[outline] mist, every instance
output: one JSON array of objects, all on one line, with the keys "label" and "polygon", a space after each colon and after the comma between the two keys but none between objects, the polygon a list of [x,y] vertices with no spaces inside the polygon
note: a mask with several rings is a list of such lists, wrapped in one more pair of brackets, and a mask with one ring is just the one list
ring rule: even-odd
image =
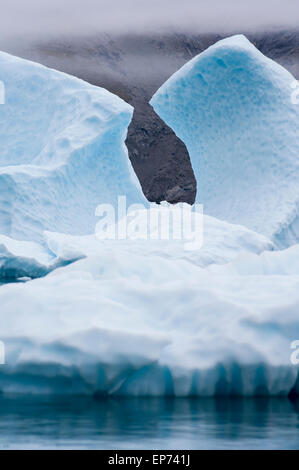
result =
[{"label": "mist", "polygon": [[244,32],[279,28],[284,29],[297,27],[299,23],[299,13],[298,0],[231,0],[92,0],[5,0],[1,2],[0,17],[0,39],[2,43],[6,41],[26,41],[30,39],[47,39],[60,36],[83,36],[101,33],[135,33],[175,31],[193,31],[197,33],[214,32],[224,33],[229,32]]}]

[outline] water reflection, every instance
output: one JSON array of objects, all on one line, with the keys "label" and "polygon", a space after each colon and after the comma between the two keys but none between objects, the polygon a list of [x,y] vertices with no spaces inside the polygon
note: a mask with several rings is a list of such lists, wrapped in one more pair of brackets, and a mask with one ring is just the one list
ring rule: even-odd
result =
[{"label": "water reflection", "polygon": [[5,448],[73,448],[136,449],[140,448],[167,449],[258,448],[265,449],[276,448],[290,449],[299,448],[299,401],[292,402],[287,399],[260,398],[256,399],[159,399],[113,398],[97,400],[90,398],[67,397],[53,398],[30,397],[25,399],[18,397],[0,397],[0,447]]}]

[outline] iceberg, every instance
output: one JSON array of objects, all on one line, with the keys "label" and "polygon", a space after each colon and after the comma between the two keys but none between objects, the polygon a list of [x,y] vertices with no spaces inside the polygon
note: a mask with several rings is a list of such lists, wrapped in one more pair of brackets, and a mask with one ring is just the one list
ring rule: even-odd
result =
[{"label": "iceberg", "polygon": [[[209,396],[231,394],[250,396],[260,394],[287,395],[296,383],[296,368],[290,363],[290,345],[299,333],[296,310],[299,303],[298,291],[299,279],[299,245],[284,251],[275,251],[272,242],[246,228],[205,216],[203,246],[199,251],[185,250],[184,240],[99,240],[95,235],[77,236],[45,231],[45,245],[56,261],[79,260],[67,265],[62,265],[44,277],[20,284],[5,284],[0,289],[0,313],[1,337],[6,349],[6,364],[0,368],[0,390],[5,393],[125,395],[134,396]],[[7,240],[11,252],[22,254],[21,246],[14,246]],[[136,216],[141,220],[148,216],[143,208]],[[172,207],[163,204],[158,211],[173,211]],[[44,254],[36,258],[45,263]]]},{"label": "iceberg", "polygon": [[[154,396],[274,395],[287,396],[295,387],[298,367],[291,362],[292,344],[299,336],[298,310],[299,306],[299,244],[283,251],[268,251],[259,255],[242,251],[226,264],[210,264],[205,267],[193,262],[191,255],[186,257],[156,250],[136,249],[115,241],[99,242],[81,239],[71,236],[52,234],[50,245],[62,251],[64,245],[83,252],[86,245],[91,250],[85,258],[57,269],[45,277],[24,283],[3,285],[0,289],[0,313],[1,337],[6,349],[6,364],[0,367],[0,390],[4,393],[88,394],[105,395]],[[63,237],[71,237],[68,243]]]},{"label": "iceberg", "polygon": [[299,107],[291,101],[295,79],[288,71],[262,54],[241,34],[218,42],[191,60],[165,82],[152,98],[151,104],[159,115],[185,143],[188,149],[198,186],[197,202],[203,203],[205,213],[232,223],[243,225],[274,240],[282,248],[298,242],[299,236],[299,164]]},{"label": "iceberg", "polygon": [[22,241],[42,242],[45,230],[81,235],[94,232],[96,222],[95,209],[98,204],[105,203],[116,204],[118,194],[126,194],[128,204],[146,202],[130,163],[124,142],[133,111],[132,107],[116,96],[104,89],[96,87],[74,77],[1,52],[0,57],[0,79],[5,87],[5,104],[0,106],[0,233],[8,237]]},{"label": "iceberg", "polygon": [[[6,84],[5,105],[0,108],[0,283],[0,340],[5,350],[5,364],[0,364],[0,393],[47,394],[87,394],[99,397],[116,395],[139,396],[276,396],[299,395],[298,369],[291,359],[294,354],[292,346],[299,337],[299,244],[278,252],[277,245],[296,240],[297,168],[295,157],[295,128],[298,110],[287,107],[286,92],[289,74],[261,55],[241,36],[218,44],[183,68],[154,98],[169,115],[175,107],[174,131],[184,133],[202,187],[198,197],[204,203],[203,238],[194,230],[193,249],[186,249],[186,238],[176,238],[181,222],[174,213],[190,206],[163,204],[154,208],[160,215],[153,224],[146,225],[151,208],[138,205],[144,199],[127,157],[124,140],[133,109],[116,96],[69,76],[5,54],[0,54],[0,78]],[[94,209],[101,203],[116,205],[122,193],[134,207],[123,219],[115,221],[106,232],[120,233],[138,221],[141,229],[133,233],[136,238],[101,238],[96,230],[98,218],[103,213]],[[158,235],[161,220],[173,219],[167,238]],[[262,123],[270,127],[273,145],[271,154],[269,134],[262,140]],[[211,92],[202,103],[202,88],[210,79]],[[191,223],[197,227],[197,212],[192,210]],[[4,283],[14,278],[29,282]],[[290,138],[286,153],[287,125]],[[260,118],[255,99],[261,103]],[[218,76],[219,93],[214,81]],[[222,148],[221,159],[215,152]],[[264,99],[260,83],[265,85]],[[225,108],[228,99],[232,110]],[[255,139],[249,127],[256,131]]]}]

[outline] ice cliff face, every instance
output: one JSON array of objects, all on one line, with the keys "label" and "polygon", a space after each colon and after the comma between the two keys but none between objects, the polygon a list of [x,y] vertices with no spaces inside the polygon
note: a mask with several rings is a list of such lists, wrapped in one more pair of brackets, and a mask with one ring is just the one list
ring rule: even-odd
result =
[{"label": "ice cliff face", "polygon": [[119,194],[126,194],[129,203],[144,201],[139,185],[129,162],[124,142],[133,111],[130,105],[103,89],[92,86],[78,79],[31,62],[0,53],[0,78],[5,86],[6,103],[0,107],[0,233],[20,240],[41,241],[43,229],[76,234],[93,233],[96,222],[94,212],[97,205],[101,203],[116,203],[116,199]]},{"label": "ice cliff face", "polygon": [[299,177],[299,107],[292,103],[291,96],[295,79],[288,71],[264,56],[243,36],[236,36],[218,42],[190,61],[171,77],[157,92],[151,100],[154,109],[187,145],[198,185],[197,200],[204,204],[206,213],[233,223],[244,225],[275,240],[283,246],[297,242],[299,235],[298,227],[299,193],[298,185]]}]

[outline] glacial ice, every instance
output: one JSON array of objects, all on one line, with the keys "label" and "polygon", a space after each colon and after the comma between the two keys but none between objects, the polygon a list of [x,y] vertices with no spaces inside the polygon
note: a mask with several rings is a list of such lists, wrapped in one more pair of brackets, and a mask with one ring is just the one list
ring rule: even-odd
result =
[{"label": "glacial ice", "polygon": [[[0,75],[6,73],[6,105],[0,108],[0,273],[0,282],[14,278],[33,278],[29,282],[4,284],[0,288],[0,340],[5,343],[6,363],[0,366],[0,393],[128,395],[139,396],[288,395],[292,389],[299,395],[298,366],[291,363],[291,344],[299,338],[299,244],[278,252],[277,246],[296,241],[297,170],[294,137],[298,114],[286,101],[289,74],[261,55],[241,36],[219,43],[187,65],[166,83],[154,98],[155,104],[163,110],[165,120],[175,117],[172,128],[185,136],[199,184],[199,201],[204,202],[203,243],[200,249],[186,250],[186,240],[166,239],[143,238],[116,240],[100,240],[94,232],[97,224],[95,207],[102,202],[116,202],[117,195],[126,194],[129,204],[145,201],[132,175],[123,142],[132,111],[124,102],[105,91],[68,76],[0,53]],[[148,219],[149,207],[129,213],[126,225],[135,217],[142,223]],[[163,215],[181,209],[164,204],[156,208]],[[158,226],[152,225],[148,235],[156,234]],[[205,86],[210,86],[213,93],[205,94]],[[120,220],[114,228],[118,230],[125,220]],[[263,140],[261,131],[270,126]],[[259,116],[257,101],[262,105]]]},{"label": "glacial ice", "polygon": [[15,240],[4,235],[0,235],[0,282],[15,281],[23,278],[32,279],[45,276],[50,272],[57,268],[68,264],[82,258],[78,254],[73,257],[69,257],[66,252],[63,258],[60,258],[47,247],[46,242],[44,245],[34,242]]},{"label": "glacial ice", "polygon": [[253,395],[287,395],[296,382],[297,367],[291,364],[291,343],[299,337],[298,309],[299,305],[299,244],[283,251],[266,251],[259,255],[242,251],[226,264],[213,264],[203,267],[192,259],[192,252],[187,252],[185,257],[175,249],[170,253],[157,248],[157,241],[144,243],[142,247],[110,240],[104,241],[82,237],[48,234],[50,245],[62,254],[65,245],[82,253],[87,246],[89,251],[84,259],[57,269],[45,277],[22,284],[6,284],[0,288],[0,309],[1,338],[6,344],[6,365],[0,367],[0,389],[5,393],[85,393],[133,395],[173,395],[177,396],[226,394]]},{"label": "glacial ice", "polygon": [[163,84],[153,97],[151,103],[155,110],[187,145],[198,186],[197,201],[204,204],[205,213],[230,222],[246,226],[273,239],[282,246],[288,246],[299,241],[299,164],[299,106],[294,104],[291,99],[295,78],[285,69],[259,52],[243,35],[237,35],[218,42],[186,64]]},{"label": "glacial ice", "polygon": [[[57,258],[65,262],[91,256],[97,256],[104,248],[111,253],[121,245],[121,253],[144,254],[149,257],[173,259],[174,265],[180,258],[200,267],[206,267],[212,264],[224,264],[230,262],[240,253],[253,253],[258,254],[275,249],[273,243],[265,237],[241,226],[235,225],[204,215],[201,222],[202,228],[202,244],[199,250],[197,246],[197,237],[193,231],[188,238],[175,239],[173,231],[177,233],[176,223],[179,227],[182,210],[188,210],[188,204],[182,204],[174,206],[165,203],[154,208],[158,216],[150,226],[148,222],[150,218],[150,209],[140,209],[130,213],[125,221],[127,227],[133,216],[142,228],[148,225],[147,233],[138,232],[138,239],[112,240],[99,240],[95,234],[87,236],[73,236],[45,231],[45,241],[48,248]],[[162,218],[169,220],[169,239],[154,239],[159,230],[159,223]],[[191,224],[195,228],[196,211],[189,211],[192,220]],[[116,224],[115,233],[119,233],[118,226],[123,226],[124,218]]]},{"label": "glacial ice", "polygon": [[133,112],[132,107],[116,96],[101,88],[96,87],[76,78],[40,65],[0,52],[0,80],[5,84],[5,104],[0,107],[0,233],[7,236],[21,241],[42,242],[44,230],[56,231],[81,235],[94,232],[96,220],[94,212],[99,203],[116,203],[116,199],[119,194],[125,194],[129,203],[146,202],[135,175],[131,167],[124,142],[128,126]]},{"label": "glacial ice", "polygon": [[9,238],[3,235],[0,235],[0,280],[11,280],[26,277],[32,278],[44,276],[50,271],[49,266],[51,263],[51,257],[47,251],[43,249],[40,245],[34,242],[23,241],[23,242]]},{"label": "glacial ice", "polygon": [[[0,389],[5,393],[82,393],[102,395],[147,395],[204,396],[232,394],[247,395],[287,395],[296,382],[297,367],[290,363],[291,344],[299,335],[298,309],[299,305],[299,244],[281,252],[273,250],[273,245],[266,238],[241,227],[206,216],[204,220],[204,243],[200,251],[184,250],[184,240],[98,240],[95,235],[77,236],[46,232],[45,239],[49,250],[60,260],[83,258],[73,263],[59,268],[42,278],[22,284],[6,284],[0,288],[0,319],[2,340],[5,341],[7,364],[0,368]],[[169,206],[161,206],[160,211],[170,210]]]},{"label": "glacial ice", "polygon": [[[151,232],[157,234],[159,229],[158,224],[162,217],[166,217],[167,211],[172,216],[177,212],[179,217],[169,218],[170,240],[146,240],[142,239],[132,240],[122,240],[122,248],[128,251],[141,252],[146,251],[149,256],[153,255],[166,256],[175,260],[179,258],[186,258],[196,265],[204,267],[214,263],[225,263],[231,261],[239,252],[250,252],[258,254],[266,250],[274,250],[274,245],[267,238],[244,227],[230,224],[207,216],[203,216],[203,246],[199,249],[185,250],[188,244],[196,242],[194,234],[187,240],[174,240],[172,223],[175,219],[179,225],[183,206],[190,207],[186,204],[172,206],[166,205],[155,206],[155,210],[159,215],[151,226]],[[44,276],[55,269],[85,257],[98,254],[100,242],[94,234],[83,236],[69,235],[61,233],[44,231],[42,243],[15,240],[0,234],[0,282],[17,280],[24,277],[33,279]],[[132,213],[139,221],[140,226],[148,220],[149,209],[140,209]],[[118,226],[123,225],[123,218],[117,224],[115,229],[117,234]],[[105,246],[112,248],[113,244],[105,240]],[[193,219],[196,215],[195,211],[191,211]],[[191,226],[195,226],[194,219]]]}]

